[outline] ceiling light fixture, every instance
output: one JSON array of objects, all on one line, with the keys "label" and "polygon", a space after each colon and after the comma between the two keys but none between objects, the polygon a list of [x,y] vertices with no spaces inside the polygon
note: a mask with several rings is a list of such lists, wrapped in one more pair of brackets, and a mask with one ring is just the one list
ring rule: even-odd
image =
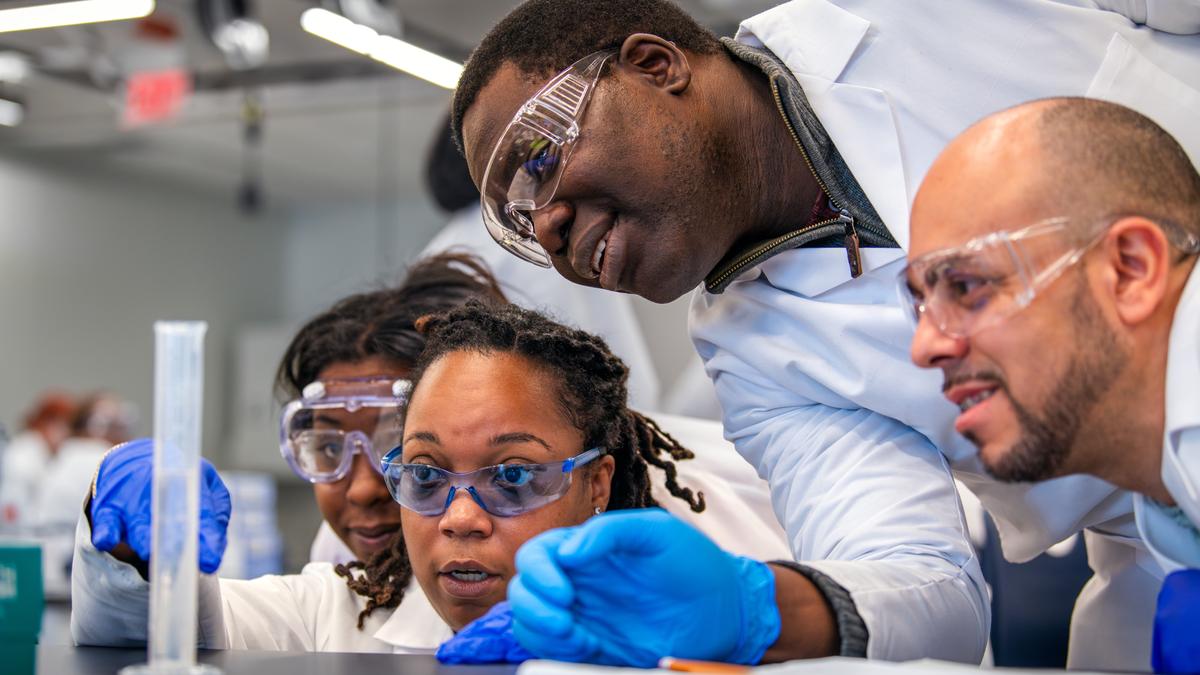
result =
[{"label": "ceiling light fixture", "polygon": [[454,90],[463,69],[461,64],[396,38],[380,34],[370,27],[358,24],[333,12],[319,8],[310,8],[301,15],[301,26],[305,31],[380,62],[426,80],[436,85]]},{"label": "ceiling light fixture", "polygon": [[24,118],[24,105],[18,101],[5,98],[0,98],[0,125],[14,127],[20,124]]},{"label": "ceiling light fixture", "polygon": [[154,11],[155,5],[154,0],[78,0],[71,2],[66,2],[6,9],[0,9],[0,33],[22,31],[94,23],[140,18],[148,15]]},{"label": "ceiling light fixture", "polygon": [[235,70],[247,70],[259,67],[266,63],[269,55],[269,34],[266,28],[256,16],[253,0],[199,0],[196,4],[201,26],[212,42],[222,53],[228,65]]}]

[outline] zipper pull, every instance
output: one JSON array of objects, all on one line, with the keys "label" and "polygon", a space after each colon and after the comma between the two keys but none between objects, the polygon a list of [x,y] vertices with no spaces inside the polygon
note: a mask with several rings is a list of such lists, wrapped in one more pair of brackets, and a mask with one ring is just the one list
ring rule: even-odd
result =
[{"label": "zipper pull", "polygon": [[839,209],[838,221],[843,223],[844,231],[843,244],[846,250],[851,277],[857,279],[863,272],[860,248],[860,240],[854,225],[854,220],[847,210]]}]

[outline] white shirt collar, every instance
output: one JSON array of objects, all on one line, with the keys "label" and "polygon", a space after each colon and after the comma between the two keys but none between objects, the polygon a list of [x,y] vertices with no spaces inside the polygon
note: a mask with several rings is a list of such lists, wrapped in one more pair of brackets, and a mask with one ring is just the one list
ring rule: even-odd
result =
[{"label": "white shirt collar", "polygon": [[1147,548],[1161,567],[1165,575],[1180,569],[1200,567],[1200,536],[1194,526],[1189,527],[1186,523],[1181,522],[1171,508],[1158,503],[1142,494],[1135,494],[1134,498],[1135,510],[1135,518],[1139,532]]},{"label": "white shirt collar", "polygon": [[1162,476],[1166,488],[1193,523],[1200,523],[1200,272],[1193,268],[1175,312],[1169,340],[1165,400],[1165,429],[1163,449]]},{"label": "white shirt collar", "polygon": [[409,653],[433,652],[443,642],[453,636],[454,632],[431,605],[415,579],[410,583],[400,604],[374,634],[376,639],[392,645],[399,651]]}]

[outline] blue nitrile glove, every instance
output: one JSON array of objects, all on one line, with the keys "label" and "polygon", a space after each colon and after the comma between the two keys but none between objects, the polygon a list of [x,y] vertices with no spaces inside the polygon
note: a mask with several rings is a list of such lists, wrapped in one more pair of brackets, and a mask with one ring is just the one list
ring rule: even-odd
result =
[{"label": "blue nitrile glove", "polygon": [[[136,440],[119,447],[107,454],[100,466],[95,482],[95,495],[91,502],[92,543],[99,551],[109,551],[122,542],[127,543],[139,558],[148,561],[151,554],[151,506],[153,463],[153,439],[146,438]],[[215,572],[219,566],[226,546],[226,533],[231,511],[230,494],[214,468],[207,460],[201,459],[199,526],[199,569],[205,573]]]},{"label": "blue nitrile glove", "polygon": [[495,605],[484,615],[467,625],[454,636],[439,646],[436,656],[441,663],[454,664],[520,663],[535,657],[518,643],[513,635],[511,607],[506,600]]},{"label": "blue nitrile glove", "polygon": [[1167,576],[1159,593],[1154,623],[1152,658],[1154,673],[1200,673],[1200,569],[1186,569],[1174,572]]},{"label": "blue nitrile glove", "polygon": [[509,583],[508,594],[514,617],[513,633],[522,645],[539,657],[568,661],[652,667],[664,656],[749,664],[756,664],[780,634],[780,616],[776,606],[774,574],[765,564],[726,553],[696,529],[659,508],[616,512],[594,517],[581,526],[549,531],[528,541],[516,554],[517,576]]}]

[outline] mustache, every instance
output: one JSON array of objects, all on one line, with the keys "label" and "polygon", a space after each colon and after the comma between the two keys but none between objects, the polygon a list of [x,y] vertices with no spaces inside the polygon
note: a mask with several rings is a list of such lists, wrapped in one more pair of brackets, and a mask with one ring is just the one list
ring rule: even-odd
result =
[{"label": "mustache", "polygon": [[1003,390],[1007,390],[1006,382],[1002,376],[994,371],[986,370],[981,371],[959,372],[946,372],[942,389],[943,393],[956,386],[965,382],[974,381],[980,381],[993,383]]}]

